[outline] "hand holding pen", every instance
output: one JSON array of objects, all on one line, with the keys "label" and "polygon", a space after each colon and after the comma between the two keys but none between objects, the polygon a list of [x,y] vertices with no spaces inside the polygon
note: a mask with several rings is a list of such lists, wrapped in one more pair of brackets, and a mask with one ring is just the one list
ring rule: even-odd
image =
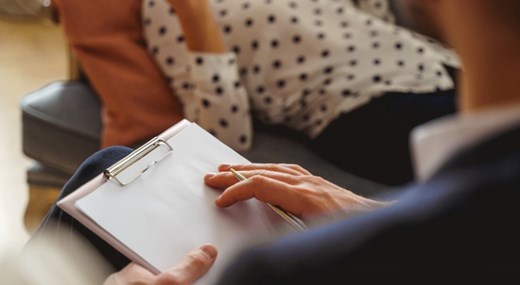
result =
[{"label": "hand holding pen", "polygon": [[[359,196],[320,177],[311,174],[300,166],[284,164],[251,164],[247,165],[220,165],[218,174],[209,174],[205,176],[205,181],[208,186],[225,190],[217,199],[215,204],[220,207],[228,207],[240,201],[255,198],[268,204],[275,205],[297,217],[304,219],[311,218],[315,216],[322,216],[341,211],[347,215],[370,211],[376,208],[387,206],[387,202],[379,202]],[[238,181],[236,176],[231,172],[231,168],[243,176],[246,180]]]},{"label": "hand holding pen", "polygon": [[[307,226],[304,223],[304,222],[292,214],[288,212],[277,206],[273,206],[272,204],[268,203],[266,203],[268,207],[269,207],[276,213],[280,216],[294,228],[295,230],[302,231],[308,230]],[[230,168],[231,173],[236,177],[238,181],[243,181],[247,179],[247,178],[232,168]]]}]

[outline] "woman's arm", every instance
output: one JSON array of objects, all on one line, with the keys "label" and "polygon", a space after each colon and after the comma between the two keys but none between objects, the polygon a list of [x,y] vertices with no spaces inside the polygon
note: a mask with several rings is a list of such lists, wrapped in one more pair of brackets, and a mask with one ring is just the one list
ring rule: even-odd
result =
[{"label": "woman's arm", "polygon": [[178,18],[184,32],[186,42],[189,50],[195,52],[200,52],[223,53],[226,51],[217,23],[215,21],[209,6],[208,0],[168,0],[170,4],[178,16]]},{"label": "woman's arm", "polygon": [[238,151],[244,151],[250,148],[252,140],[252,125],[249,110],[249,103],[247,91],[241,83],[238,73],[238,66],[236,55],[225,51],[219,28],[212,15],[207,0],[170,0],[170,2],[162,1],[144,2],[143,15],[144,31],[148,46],[153,56],[165,75],[171,81],[170,85],[175,95],[182,101],[185,117],[197,123],[228,145]]}]

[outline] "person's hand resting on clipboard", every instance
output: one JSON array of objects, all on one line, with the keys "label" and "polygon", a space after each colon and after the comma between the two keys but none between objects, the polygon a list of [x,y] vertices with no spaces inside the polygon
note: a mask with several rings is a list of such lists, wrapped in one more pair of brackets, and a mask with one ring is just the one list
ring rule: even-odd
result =
[{"label": "person's hand resting on clipboard", "polygon": [[[228,207],[238,202],[254,198],[266,203],[278,206],[302,219],[306,219],[318,216],[327,218],[327,213],[332,219],[334,215],[339,214],[343,217],[366,212],[389,205],[389,202],[380,202],[359,196],[320,177],[313,175],[299,165],[281,164],[252,164],[248,165],[220,165],[219,173],[206,175],[204,179],[206,184],[211,187],[225,190],[217,199],[215,204],[219,207]],[[239,182],[229,169],[233,169],[249,179]]]}]

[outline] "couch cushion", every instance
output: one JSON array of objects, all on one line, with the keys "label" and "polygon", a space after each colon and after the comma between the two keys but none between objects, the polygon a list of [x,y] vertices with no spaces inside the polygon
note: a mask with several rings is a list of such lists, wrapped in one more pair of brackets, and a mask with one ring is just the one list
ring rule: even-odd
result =
[{"label": "couch cushion", "polygon": [[[100,104],[93,90],[86,84],[82,82],[57,82],[49,85],[24,97],[21,104],[23,116],[23,149],[27,155],[44,165],[32,168],[29,174],[29,183],[58,184],[61,172],[63,183],[87,157],[99,149],[99,140],[101,131]],[[299,143],[262,128],[256,131],[252,151],[243,154],[251,161],[268,163],[269,162],[291,163],[300,164],[312,173],[323,177],[339,185],[368,197],[381,191],[384,187],[375,183],[362,179],[345,172],[322,159]]]},{"label": "couch cushion", "polygon": [[22,116],[23,151],[28,156],[40,162],[45,165],[66,173],[73,173],[82,161],[99,148],[99,136],[101,132],[100,103],[92,90],[83,83],[77,82],[58,82],[46,86],[24,97],[21,102]]}]

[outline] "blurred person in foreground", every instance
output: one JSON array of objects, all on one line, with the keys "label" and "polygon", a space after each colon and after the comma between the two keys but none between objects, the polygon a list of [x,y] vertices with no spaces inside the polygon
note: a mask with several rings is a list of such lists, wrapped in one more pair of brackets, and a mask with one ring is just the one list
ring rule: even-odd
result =
[{"label": "blurred person in foreground", "polygon": [[[364,198],[309,173],[300,167],[292,165],[237,165],[231,166],[250,179],[238,183],[229,172],[230,165],[221,165],[219,173],[204,176],[206,184],[224,191],[215,203],[220,207],[227,207],[242,200],[254,198],[277,205],[305,219],[316,215],[336,221],[309,231],[282,239],[265,246],[243,251],[214,284],[343,284],[355,281],[393,280],[406,281],[444,281],[462,277],[466,282],[491,277],[493,281],[519,279],[520,253],[520,223],[517,217],[520,210],[520,53],[520,0],[489,1],[485,0],[402,0],[397,3],[404,15],[415,15],[408,23],[454,47],[463,60],[462,87],[459,92],[460,113],[419,127],[411,136],[418,183],[405,189],[398,202],[388,204]],[[109,277],[106,284],[188,284],[208,270],[216,257],[216,248],[205,246],[205,253],[189,259],[184,267],[167,272],[167,276],[155,276],[133,263]],[[87,161],[65,188],[62,195],[71,192],[131,151],[124,148],[112,148],[101,152]],[[116,268],[127,265],[127,260],[76,223],[73,227],[87,237]],[[48,219],[73,225],[72,219],[55,207]]]},{"label": "blurred person in foreground", "polygon": [[0,250],[0,284],[13,285],[42,285],[46,284],[59,285],[81,285],[102,284],[110,272],[110,266],[92,247],[89,243],[80,236],[71,232],[66,234],[55,227],[55,224],[50,223],[46,225],[46,231],[28,245],[23,252],[17,255],[7,250]]}]

